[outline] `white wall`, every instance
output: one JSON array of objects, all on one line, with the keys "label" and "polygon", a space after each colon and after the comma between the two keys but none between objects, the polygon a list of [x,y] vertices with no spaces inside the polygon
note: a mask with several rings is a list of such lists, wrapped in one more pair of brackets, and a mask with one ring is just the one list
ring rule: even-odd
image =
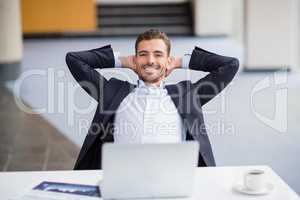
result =
[{"label": "white wall", "polygon": [[228,35],[228,36],[232,35],[233,29],[233,17],[234,0],[193,0],[194,8],[194,20],[195,34],[199,36]]},{"label": "white wall", "polygon": [[245,59],[247,68],[252,69],[270,68],[288,66],[293,68],[299,66],[298,58],[299,60],[299,9],[299,4],[298,0],[246,0],[246,55]]}]

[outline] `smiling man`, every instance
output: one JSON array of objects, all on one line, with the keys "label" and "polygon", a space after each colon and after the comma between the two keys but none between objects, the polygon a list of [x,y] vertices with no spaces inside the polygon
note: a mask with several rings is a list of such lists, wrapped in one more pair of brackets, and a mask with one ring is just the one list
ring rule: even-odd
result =
[{"label": "smiling man", "polygon": [[170,50],[170,42],[167,38],[157,39],[155,38],[150,40],[145,37],[140,37],[136,44],[136,57],[134,57],[134,62],[135,70],[139,76],[140,79],[147,83],[154,84],[158,86],[162,80],[166,77],[167,73],[167,69],[170,69],[170,67],[175,67],[175,63],[171,63]]},{"label": "smiling man", "polygon": [[[216,166],[210,142],[205,128],[202,110],[202,106],[222,91],[227,84],[231,81],[238,70],[238,59],[219,55],[196,47],[190,56],[179,57],[175,58],[170,55],[171,43],[165,33],[151,29],[138,36],[135,46],[135,55],[116,58],[110,45],[86,51],[68,53],[66,57],[67,64],[76,81],[99,103],[90,128],[82,147],[79,156],[75,165],[75,169],[101,169],[101,152],[103,143],[107,142],[124,143],[177,143],[189,140],[197,140],[200,146],[198,166]],[[188,80],[171,85],[165,85],[164,79],[176,68],[186,68],[210,73],[194,83]],[[138,82],[134,84],[114,78],[107,80],[94,69],[101,68],[110,68],[112,67],[123,67],[132,69],[138,76]]]},{"label": "smiling man", "polygon": [[135,71],[138,75],[140,79],[147,83],[159,85],[159,84],[174,68],[179,68],[181,63],[181,59],[179,58],[170,57],[170,50],[171,46],[170,41],[165,34],[158,31],[151,30],[140,35],[137,39],[135,46],[136,54],[135,56],[121,57],[119,58],[124,66],[130,68]]}]

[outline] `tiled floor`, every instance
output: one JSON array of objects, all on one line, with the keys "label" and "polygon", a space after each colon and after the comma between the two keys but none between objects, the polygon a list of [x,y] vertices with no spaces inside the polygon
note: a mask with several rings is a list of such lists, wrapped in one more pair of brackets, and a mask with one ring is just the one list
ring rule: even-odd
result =
[{"label": "tiled floor", "polygon": [[27,114],[20,110],[16,104],[14,98],[4,87],[0,87],[0,168],[1,171],[9,171],[54,170],[68,170],[73,169],[74,163],[77,157],[79,150],[79,148],[62,135],[57,130],[41,117],[35,114]]}]

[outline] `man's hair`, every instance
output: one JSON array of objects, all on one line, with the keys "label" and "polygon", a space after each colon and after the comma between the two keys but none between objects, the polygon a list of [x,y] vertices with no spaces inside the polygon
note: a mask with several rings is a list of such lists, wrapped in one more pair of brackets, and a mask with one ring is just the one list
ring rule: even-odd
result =
[{"label": "man's hair", "polygon": [[167,48],[167,52],[169,56],[170,55],[171,43],[166,33],[160,31],[156,29],[150,29],[139,35],[138,36],[135,43],[135,51],[137,55],[138,44],[142,41],[146,40],[159,39],[163,40]]}]

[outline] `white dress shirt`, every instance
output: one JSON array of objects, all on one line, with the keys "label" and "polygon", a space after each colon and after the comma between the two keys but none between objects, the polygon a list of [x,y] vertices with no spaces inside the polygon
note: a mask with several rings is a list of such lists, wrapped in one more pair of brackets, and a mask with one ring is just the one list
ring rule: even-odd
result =
[{"label": "white dress shirt", "polygon": [[[121,103],[116,111],[114,126],[114,142],[117,143],[178,143],[184,141],[186,137],[186,131],[179,113],[166,89],[163,81],[161,82],[160,87],[146,85],[142,80],[138,80],[137,86]],[[187,68],[187,61],[188,57],[183,60],[183,68]],[[115,66],[120,68],[120,63],[119,59],[115,59]]]}]

